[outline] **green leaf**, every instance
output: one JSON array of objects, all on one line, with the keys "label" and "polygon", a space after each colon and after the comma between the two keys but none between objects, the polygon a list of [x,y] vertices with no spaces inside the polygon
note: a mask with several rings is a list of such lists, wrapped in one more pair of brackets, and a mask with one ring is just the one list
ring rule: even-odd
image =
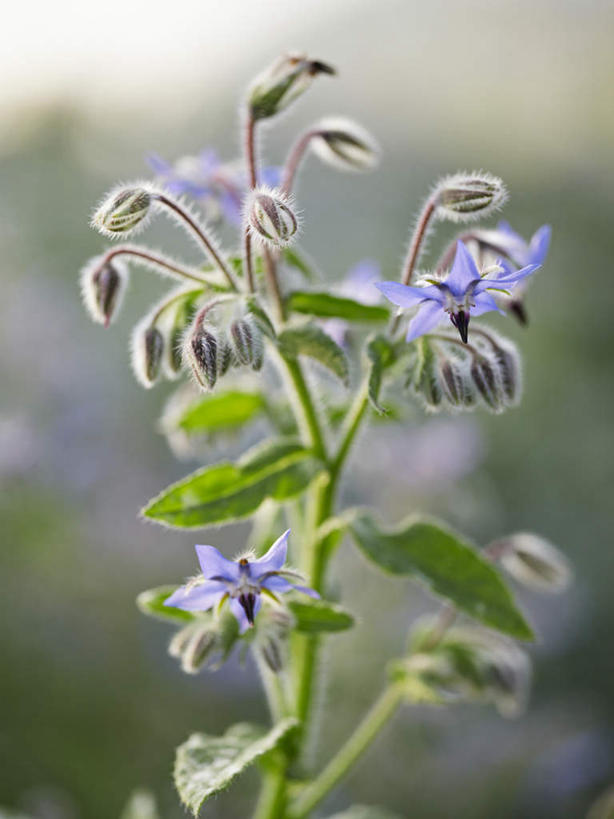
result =
[{"label": "green leaf", "polygon": [[176,585],[164,585],[141,592],[137,597],[136,602],[137,606],[142,613],[155,618],[176,623],[184,623],[193,621],[196,615],[191,612],[173,607],[168,607],[164,606],[164,601],[179,587]]},{"label": "green leaf", "polygon": [[184,743],[177,748],[174,770],[175,784],[182,802],[196,816],[203,804],[208,798],[226,788],[236,776],[260,757],[276,748],[287,735],[299,724],[295,718],[288,718],[279,722],[268,732],[261,727],[246,723],[234,725],[220,738],[200,733],[194,734]]},{"label": "green leaf", "polygon": [[332,632],[341,631],[351,628],[355,622],[353,615],[342,607],[336,604],[322,600],[313,600],[305,601],[301,599],[288,602],[288,606],[295,619],[295,626],[298,631],[310,634],[322,632]]},{"label": "green leaf", "polygon": [[313,281],[318,278],[311,263],[307,261],[306,257],[298,252],[295,248],[285,248],[282,252],[285,263],[302,273],[305,278],[309,281]]},{"label": "green leaf", "polygon": [[383,336],[375,336],[368,341],[365,351],[370,363],[369,379],[368,386],[368,399],[374,409],[380,414],[386,414],[388,410],[379,403],[379,398],[384,370],[395,362],[395,352],[393,344]]},{"label": "green leaf", "polygon": [[414,576],[426,583],[433,593],[451,601],[460,609],[486,625],[519,639],[533,640],[533,632],[516,606],[512,596],[497,570],[471,546],[454,533],[435,522],[411,519],[394,532],[383,532],[367,513],[357,513],[350,525],[350,530],[358,546],[368,558],[384,570],[393,574]]},{"label": "green leaf", "polygon": [[141,511],[143,516],[169,526],[181,528],[198,528],[213,524],[228,523],[248,517],[268,498],[281,501],[299,494],[323,468],[321,462],[299,443],[293,440],[279,439],[263,444],[249,451],[235,464],[224,462],[201,469],[167,488]]},{"label": "green leaf", "polygon": [[401,819],[398,814],[392,813],[386,809],[374,806],[355,805],[343,811],[331,815],[328,819]]},{"label": "green leaf", "polygon": [[149,791],[143,790],[137,790],[132,794],[121,815],[120,819],[159,819],[159,814],[157,810],[155,798]]},{"label": "green leaf", "polygon": [[214,393],[200,397],[186,407],[177,420],[177,426],[191,434],[211,433],[230,430],[242,426],[252,420],[265,410],[265,402],[259,393],[234,390],[228,392]]},{"label": "green leaf", "polygon": [[276,338],[276,333],[271,320],[267,312],[262,306],[256,296],[251,296],[246,299],[246,304],[249,313],[250,313],[258,327],[264,335],[273,340]]},{"label": "green leaf", "polygon": [[330,370],[347,386],[349,379],[349,365],[344,351],[320,328],[315,325],[309,324],[285,330],[278,336],[278,344],[283,355],[290,357],[295,357],[299,355],[305,355],[314,359]]},{"label": "green leaf", "polygon": [[389,310],[384,306],[364,304],[349,298],[337,296],[327,292],[294,291],[289,294],[286,301],[287,306],[291,311],[303,314],[307,314],[325,318],[335,317],[354,322],[385,322],[390,316]]}]

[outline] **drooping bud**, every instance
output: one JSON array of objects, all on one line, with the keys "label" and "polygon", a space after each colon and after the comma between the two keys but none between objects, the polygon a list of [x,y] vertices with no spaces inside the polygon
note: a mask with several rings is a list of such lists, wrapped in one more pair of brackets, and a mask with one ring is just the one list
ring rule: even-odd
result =
[{"label": "drooping bud", "polygon": [[104,235],[114,237],[134,232],[137,227],[144,227],[146,219],[151,212],[152,196],[147,187],[139,185],[128,187],[123,186],[115,189],[108,194],[96,211],[92,220],[92,226]]},{"label": "drooping bud", "polygon": [[504,408],[505,404],[502,386],[498,378],[493,362],[485,355],[476,354],[472,358],[470,366],[470,371],[471,377],[479,394],[487,405],[495,412],[499,412]]},{"label": "drooping bud", "polygon": [[440,357],[439,362],[440,383],[444,394],[449,403],[453,406],[461,406],[464,402],[465,393],[466,391],[462,369],[459,364],[447,357]]},{"label": "drooping bud", "polygon": [[236,360],[233,350],[225,336],[218,339],[218,376],[220,377],[224,376]]},{"label": "drooping bud", "polygon": [[128,280],[127,268],[118,260],[104,262],[102,257],[95,257],[83,268],[80,279],[82,296],[87,310],[94,321],[108,327],[118,313]]},{"label": "drooping bud", "polygon": [[248,93],[248,103],[251,117],[256,120],[270,117],[282,111],[307,90],[315,77],[321,74],[335,75],[335,70],[331,66],[318,60],[312,60],[303,55],[283,55],[256,77],[252,84]]},{"label": "drooping bud", "polygon": [[193,317],[195,296],[188,294],[185,298],[178,301],[168,323],[168,331],[166,347],[166,354],[163,362],[166,376],[171,379],[175,379],[181,371],[183,363],[183,343],[185,332]]},{"label": "drooping bud", "polygon": [[504,569],[519,582],[528,587],[547,592],[562,592],[569,586],[572,576],[572,570],[567,560],[559,550],[546,540],[532,533],[521,532],[495,542],[487,550],[497,558]]},{"label": "drooping bud", "polygon": [[256,370],[261,368],[263,359],[263,344],[260,332],[253,321],[249,317],[232,322],[230,330],[235,355],[239,362],[244,365],[248,365]]},{"label": "drooping bud", "polygon": [[285,664],[287,643],[293,620],[292,616],[286,609],[279,607],[267,607],[266,612],[259,616],[256,649],[269,668],[275,673],[280,672]]},{"label": "drooping bud", "polygon": [[186,335],[183,351],[184,360],[189,363],[196,381],[202,388],[211,390],[215,385],[219,373],[218,354],[218,342],[215,334],[205,326],[201,327]]},{"label": "drooping bud", "polygon": [[311,139],[310,144],[317,156],[324,162],[341,170],[350,171],[365,171],[373,169],[377,164],[379,157],[379,149],[375,142],[368,132],[352,120],[343,118],[326,118],[318,123],[313,129],[314,133]]},{"label": "drooping bud", "polygon": [[493,334],[486,334],[492,346],[493,358],[497,365],[503,392],[508,405],[515,405],[520,399],[522,391],[522,382],[520,361],[518,353],[515,347],[511,342],[505,341]]},{"label": "drooping bud", "polygon": [[187,673],[193,674],[197,673],[216,649],[218,641],[215,629],[207,625],[194,630],[193,634],[186,644],[181,654],[181,669]]},{"label": "drooping bud", "polygon": [[437,185],[435,191],[436,214],[439,218],[457,222],[469,222],[486,216],[503,205],[507,198],[507,191],[501,179],[483,172],[459,173],[444,178]]},{"label": "drooping bud", "polygon": [[279,191],[261,187],[252,191],[247,202],[247,217],[249,226],[255,236],[263,242],[274,248],[286,247],[292,242],[299,227],[298,220],[292,209],[289,199]]},{"label": "drooping bud", "polygon": [[164,338],[159,329],[149,323],[149,317],[147,317],[135,327],[132,337],[131,349],[132,353],[131,357],[134,374],[141,385],[148,389],[154,385],[159,376],[164,347]]}]

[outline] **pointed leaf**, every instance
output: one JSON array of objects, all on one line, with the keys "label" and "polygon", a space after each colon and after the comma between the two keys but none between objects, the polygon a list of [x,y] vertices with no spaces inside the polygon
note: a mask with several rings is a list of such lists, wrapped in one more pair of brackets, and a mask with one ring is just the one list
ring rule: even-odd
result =
[{"label": "pointed leaf", "polygon": [[165,489],[160,495],[152,500],[142,511],[143,516],[168,526],[183,528],[198,528],[213,524],[227,523],[250,516],[268,497],[280,501],[300,493],[322,469],[322,463],[299,443],[293,440],[281,439],[266,443],[249,451],[235,464],[224,462],[201,469]]},{"label": "pointed leaf", "polygon": [[355,622],[353,615],[342,607],[336,604],[327,601],[314,599],[310,600],[297,599],[288,602],[288,606],[295,619],[295,627],[299,632],[312,634],[322,632],[332,632],[345,630],[351,628]]},{"label": "pointed leaf", "polygon": [[385,306],[364,304],[347,297],[337,296],[327,292],[295,291],[288,295],[286,302],[289,311],[326,318],[338,317],[348,321],[367,323],[372,322],[384,322],[389,318],[390,312]]},{"label": "pointed leaf", "polygon": [[197,617],[194,613],[173,607],[164,605],[164,603],[178,587],[177,585],[164,585],[141,592],[137,597],[136,602],[137,606],[142,613],[155,618],[175,623],[183,624],[192,621]]},{"label": "pointed leaf", "polygon": [[268,732],[261,727],[246,723],[234,725],[220,738],[201,733],[194,734],[177,749],[174,770],[175,784],[182,802],[196,816],[203,804],[208,798],[226,788],[236,776],[260,757],[276,748],[299,723],[293,718],[287,718],[278,723]]},{"label": "pointed leaf", "polygon": [[188,405],[176,421],[178,427],[191,434],[211,433],[230,430],[242,426],[252,420],[265,410],[265,403],[260,393],[233,390],[227,392],[204,395]]},{"label": "pointed leaf", "polygon": [[358,546],[368,558],[385,571],[395,574],[415,576],[426,584],[433,593],[450,601],[460,609],[486,625],[519,639],[533,640],[533,632],[516,606],[513,597],[496,569],[477,550],[451,531],[434,522],[416,519],[410,519],[393,532],[383,532],[367,513],[358,512],[350,525],[350,530]]},{"label": "pointed leaf", "polygon": [[312,264],[307,260],[306,256],[298,251],[294,248],[285,248],[282,252],[285,263],[297,270],[309,281],[313,281],[319,277],[314,270]]},{"label": "pointed leaf", "polygon": [[349,365],[344,351],[320,328],[315,325],[309,324],[285,330],[278,336],[278,342],[282,354],[288,357],[295,357],[299,355],[305,355],[314,359],[330,370],[347,386],[349,379]]}]

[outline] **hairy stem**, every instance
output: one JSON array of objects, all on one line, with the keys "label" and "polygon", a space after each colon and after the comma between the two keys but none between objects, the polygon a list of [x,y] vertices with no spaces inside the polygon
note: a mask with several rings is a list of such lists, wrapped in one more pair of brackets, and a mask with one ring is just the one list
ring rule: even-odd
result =
[{"label": "hairy stem", "polygon": [[115,256],[126,255],[131,256],[140,261],[145,262],[147,266],[151,265],[160,268],[161,271],[165,271],[172,274],[173,277],[178,277],[202,284],[207,285],[206,280],[202,278],[197,274],[177,264],[173,261],[165,257],[140,248],[136,246],[125,245],[114,248],[105,253],[101,261],[101,265],[111,261]]},{"label": "hairy stem", "polygon": [[290,809],[289,816],[293,819],[303,819],[316,807],[345,775],[369,746],[379,732],[394,714],[403,697],[402,688],[398,685],[389,685],[382,693],[346,742],[324,769],[303,791]]},{"label": "hairy stem", "polygon": [[318,134],[318,131],[311,129],[300,136],[291,149],[285,162],[283,167],[281,187],[282,192],[287,195],[291,193],[299,166],[305,157],[311,139]]},{"label": "hairy stem", "polygon": [[[422,243],[426,235],[428,226],[436,208],[436,195],[432,194],[426,202],[421,212],[414,230],[403,267],[403,271],[401,282],[404,285],[409,285],[411,281],[420,253]],[[393,336],[399,324],[399,316],[397,315],[391,321],[390,332]]]},{"label": "hairy stem", "polygon": [[184,222],[187,227],[197,239],[213,262],[224,275],[229,285],[232,289],[237,290],[237,285],[229,268],[222,258],[212,242],[201,227],[186,209],[178,202],[161,193],[157,193],[153,196],[158,202],[169,209]]}]

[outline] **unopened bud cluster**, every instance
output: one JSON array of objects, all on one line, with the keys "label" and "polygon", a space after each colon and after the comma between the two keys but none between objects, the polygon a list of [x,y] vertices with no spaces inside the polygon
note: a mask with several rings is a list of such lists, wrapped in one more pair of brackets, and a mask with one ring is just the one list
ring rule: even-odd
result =
[{"label": "unopened bud cluster", "polygon": [[451,628],[432,648],[430,643],[433,624],[427,625],[422,623],[414,631],[411,642],[411,654],[396,670],[421,681],[439,702],[462,701],[481,703],[493,703],[504,717],[513,717],[522,712],[526,704],[531,676],[530,662],[526,653],[511,641],[480,628],[467,626]]},{"label": "unopened bud cluster", "polygon": [[231,367],[245,366],[257,371],[262,368],[264,357],[264,346],[261,331],[249,313],[233,319],[227,326],[220,326],[209,318],[214,303],[199,312],[185,335],[183,345],[183,360],[189,367],[198,385],[204,390],[213,390],[219,378],[225,376]]},{"label": "unopened bud cluster", "polygon": [[175,633],[169,644],[168,653],[179,660],[183,671],[190,674],[195,674],[205,667],[216,671],[228,657],[238,637],[236,622],[232,616],[226,613],[216,617],[202,615]]},{"label": "unopened bud cluster", "polygon": [[452,337],[449,342],[443,337],[426,337],[421,340],[417,359],[410,375],[410,382],[428,410],[437,411],[444,409],[469,410],[481,405],[493,412],[498,413],[518,403],[521,393],[521,375],[519,357],[513,344],[490,331],[475,332],[471,345],[461,348]]},{"label": "unopened bud cluster", "polygon": [[434,196],[437,216],[441,219],[446,219],[457,223],[468,222],[484,218],[501,207],[507,199],[507,191],[501,179],[490,174],[482,172],[460,173],[443,178],[436,186]]}]

